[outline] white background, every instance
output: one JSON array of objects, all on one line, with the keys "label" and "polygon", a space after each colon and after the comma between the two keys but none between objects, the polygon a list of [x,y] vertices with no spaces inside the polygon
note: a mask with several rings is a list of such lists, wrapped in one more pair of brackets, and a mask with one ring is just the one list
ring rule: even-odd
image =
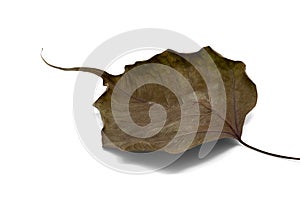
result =
[{"label": "white background", "polygon": [[248,119],[243,134],[243,139],[249,144],[271,152],[300,157],[299,106],[299,64],[300,31],[299,27],[300,11],[296,1],[181,1],[111,1],[103,3],[99,1],[53,1],[8,1],[0,3],[1,36],[0,40],[1,66],[0,80],[1,94],[0,115],[1,119],[0,160],[0,199],[183,199],[253,199],[257,198],[280,199],[299,199],[300,162],[270,157],[253,151],[233,142],[224,142],[218,145],[208,158],[198,160],[196,151],[190,152],[180,160],[167,169],[146,175],[132,175],[119,173],[103,166],[91,157],[82,145],[77,135],[72,113],[74,84],[76,79],[76,73],[68,73],[52,69],[44,65],[39,56],[42,46],[49,61],[64,66],[77,66],[82,64],[91,51],[104,41],[117,34],[137,28],[162,28],[177,31],[191,38],[203,46],[209,45],[226,57],[245,62],[247,66],[247,73],[257,85],[259,97],[257,106]]}]

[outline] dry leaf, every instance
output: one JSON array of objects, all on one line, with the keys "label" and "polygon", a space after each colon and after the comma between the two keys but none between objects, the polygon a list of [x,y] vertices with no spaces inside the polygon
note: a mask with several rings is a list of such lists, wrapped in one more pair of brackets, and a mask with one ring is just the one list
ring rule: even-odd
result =
[{"label": "dry leaf", "polygon": [[[167,50],[145,61],[139,61],[132,65],[125,66],[125,73],[115,76],[99,69],[82,67],[68,68],[58,67],[50,64],[42,58],[48,66],[67,71],[83,71],[95,74],[103,79],[103,83],[108,88],[93,105],[100,111],[104,126],[102,130],[102,140],[103,146],[133,152],[166,151],[170,153],[180,153],[203,143],[218,140],[222,138],[232,138],[236,139],[246,146],[259,152],[278,157],[292,159],[300,159],[294,157],[284,156],[263,151],[247,144],[241,140],[243,126],[246,115],[255,107],[257,100],[257,93],[255,84],[250,80],[245,71],[245,64],[240,61],[235,61],[225,58],[216,52],[210,47],[204,47],[198,52],[187,54],[178,53],[171,50]],[[217,126],[221,121],[222,126],[219,131]],[[215,94],[213,99],[210,95],[211,90]]]},{"label": "dry leaf", "polygon": [[[189,54],[180,54],[173,51],[169,50],[157,55],[146,61],[137,62],[133,65],[126,66],[123,74],[116,76],[108,75],[109,79],[104,79],[104,84],[108,86],[107,91],[93,104],[100,111],[104,125],[102,130],[103,142],[103,147],[116,147],[128,151],[143,152],[159,150],[165,150],[171,153],[179,153],[186,150],[185,138],[189,133],[176,134],[182,119],[180,113],[181,102],[179,102],[183,97],[177,94],[173,94],[169,89],[158,84],[146,84],[136,90],[131,97],[129,103],[130,116],[127,115],[122,116],[122,120],[129,124],[130,117],[138,125],[144,126],[150,123],[149,110],[152,102],[162,105],[166,109],[167,115],[164,126],[159,133],[151,137],[142,138],[140,137],[135,137],[120,129],[114,118],[111,105],[112,95],[116,85],[123,75],[144,64],[155,63],[133,74],[136,76],[130,76],[117,87],[127,88],[135,86],[134,82],[141,80],[145,82],[152,76],[157,76],[161,79],[165,79],[164,74],[171,73],[170,69],[161,70],[157,70],[155,64],[158,63],[168,66],[182,74],[190,83],[197,97],[196,102],[199,106],[200,116],[197,116],[199,123],[197,133],[188,148],[191,148],[203,143],[204,137],[208,134],[206,142],[225,138],[232,137],[237,139],[241,137],[243,124],[247,113],[255,106],[257,99],[257,94],[255,84],[248,77],[245,72],[245,65],[239,61],[234,61],[224,58],[209,47],[205,47],[198,52]],[[198,64],[198,67],[210,69],[214,67],[209,65],[216,65],[224,82],[226,97],[220,97],[220,101],[226,101],[227,112],[224,121],[224,127],[221,135],[216,131],[207,132],[210,123],[211,115],[218,115],[218,111],[212,110],[206,84],[202,77],[191,61]],[[128,96],[127,92],[120,93],[114,100],[115,104],[127,95]],[[183,85],[172,78],[162,82],[173,82],[179,87]],[[163,148],[171,142],[173,144],[172,148]],[[180,95],[192,95],[187,92]],[[183,87],[177,90],[183,90],[187,89]],[[208,60],[213,59],[214,63]]]}]

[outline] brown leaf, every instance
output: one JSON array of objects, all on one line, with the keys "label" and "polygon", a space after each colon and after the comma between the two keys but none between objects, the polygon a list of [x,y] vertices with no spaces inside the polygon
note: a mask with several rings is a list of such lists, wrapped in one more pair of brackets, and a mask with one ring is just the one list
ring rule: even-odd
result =
[{"label": "brown leaf", "polygon": [[67,71],[83,71],[95,74],[103,79],[107,89],[93,105],[100,111],[104,126],[102,130],[102,142],[104,147],[116,148],[127,151],[138,152],[165,151],[171,153],[180,153],[198,145],[223,138],[234,138],[243,143],[241,139],[243,125],[246,115],[256,105],[257,97],[256,85],[248,77],[245,72],[245,64],[240,61],[233,61],[223,57],[208,46],[197,52],[188,54],[178,53],[171,50],[167,50],[145,61],[139,61],[132,65],[127,65],[123,74],[115,76],[98,69],[85,67],[65,68],[55,66],[50,64],[42,58],[48,66]]},{"label": "brown leaf", "polygon": [[184,54],[169,50],[157,55],[146,61],[142,61],[126,66],[123,74],[115,76],[99,69],[84,67],[63,68],[50,64],[41,56],[42,60],[48,65],[54,68],[66,71],[82,71],[91,73],[103,78],[104,85],[108,86],[106,92],[93,104],[100,111],[104,125],[102,132],[102,142],[104,147],[116,148],[127,151],[138,152],[165,151],[171,153],[179,153],[198,145],[224,138],[232,138],[236,139],[245,146],[256,151],[272,156],[287,159],[300,160],[300,157],[294,157],[271,153],[252,146],[244,142],[241,138],[244,121],[247,113],[251,111],[256,104],[257,98],[256,86],[248,77],[245,72],[245,64],[240,61],[234,61],[223,57],[208,46],[195,53]]},{"label": "brown leaf", "polygon": [[[138,62],[132,65],[127,65],[123,74],[117,76],[109,75],[109,79],[104,78],[104,84],[108,86],[107,90],[93,105],[100,111],[104,125],[102,132],[102,142],[104,147],[109,147],[118,148],[126,151],[143,152],[162,150],[172,153],[179,153],[206,142],[217,140],[221,138],[240,138],[246,114],[256,105],[257,97],[256,85],[249,79],[245,72],[245,64],[239,61],[233,61],[223,57],[209,47],[205,47],[198,52],[187,54],[182,54],[169,50],[157,55],[146,61]],[[184,104],[180,101],[193,94],[183,82],[182,79],[176,79],[176,77],[165,75],[174,73],[172,69],[180,73],[190,84],[196,97],[195,101],[188,102],[198,104],[200,115],[196,116],[199,121],[197,130],[195,135],[189,137],[190,133],[189,131],[177,133],[182,120],[180,107]],[[221,93],[222,88],[225,89],[225,95],[221,95],[214,99],[214,107],[218,108],[218,104],[226,107],[225,115],[221,115],[218,110],[212,109],[212,103],[208,93],[207,82],[196,69],[197,67],[207,72],[207,79],[211,79],[212,86],[216,88],[214,93]],[[155,104],[160,104],[163,108],[158,108],[153,114],[163,112],[164,107],[166,115],[165,123],[161,124],[160,118],[157,121],[149,116],[149,108]],[[218,119],[224,122],[221,134],[219,132],[209,128],[211,121],[213,114],[216,121]],[[223,88],[219,81],[216,85],[213,81],[218,78],[210,71],[218,70],[222,80]],[[160,80],[161,84],[153,83],[145,84],[137,88],[138,82],[146,83],[148,79]],[[170,84],[176,87],[176,91],[181,91],[181,94],[174,94],[169,88],[164,86]],[[125,109],[124,98],[129,98],[129,112]],[[131,129],[132,121],[141,128]],[[121,129],[120,126],[116,121],[116,117],[121,124],[129,126]],[[144,66],[142,70],[136,70],[134,74],[131,71],[141,66]],[[142,128],[151,123],[152,119],[153,126],[144,128],[144,133]],[[159,68],[160,64],[170,67],[168,68]],[[113,100],[112,98],[114,92],[118,93]],[[195,117],[188,116],[187,112],[187,120]],[[135,91],[130,95],[128,91]],[[158,134],[149,133],[153,131]],[[185,126],[190,126],[187,122]],[[158,133],[153,130],[158,129]],[[136,134],[140,131],[140,135]]]}]

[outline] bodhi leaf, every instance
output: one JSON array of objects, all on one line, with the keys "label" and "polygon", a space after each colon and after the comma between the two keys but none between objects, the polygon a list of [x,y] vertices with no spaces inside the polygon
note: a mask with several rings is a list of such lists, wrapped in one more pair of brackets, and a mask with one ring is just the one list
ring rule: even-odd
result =
[{"label": "bodhi leaf", "polygon": [[42,58],[48,66],[67,71],[83,71],[95,74],[103,79],[103,84],[108,88],[96,101],[94,105],[100,112],[103,121],[102,138],[103,147],[112,148],[133,152],[141,152],[164,151],[171,153],[180,153],[201,144],[225,138],[232,138],[236,139],[246,146],[257,151],[274,156],[292,159],[296,158],[274,154],[260,150],[245,143],[241,139],[244,121],[247,114],[255,107],[257,100],[257,92],[255,84],[250,80],[245,71],[245,64],[240,61],[233,61],[222,56],[210,47],[205,47],[197,52],[186,54],[176,52],[171,50],[167,50],[145,61],[139,61],[132,65],[125,66],[125,73],[118,75],[112,75],[99,69],[82,67],[68,68],[58,67],[50,64]]},{"label": "bodhi leaf", "polygon": [[[198,116],[199,124],[197,130],[197,134],[193,136],[193,142],[188,139],[190,143],[188,149],[203,143],[205,136],[208,137],[205,142],[231,137],[238,139],[241,137],[243,124],[247,113],[255,106],[257,98],[256,88],[254,83],[249,79],[245,72],[245,66],[242,62],[229,60],[217,53],[208,46],[198,52],[190,54],[181,54],[168,50],[151,58],[151,59],[126,66],[123,74],[116,76],[110,76],[110,81],[104,80],[104,84],[108,86],[107,90],[93,105],[100,111],[104,125],[102,130],[103,142],[104,147],[116,147],[128,151],[134,151],[141,152],[154,151],[163,149],[171,153],[179,153],[187,149],[185,138],[189,133],[176,134],[182,120],[180,107],[182,106],[181,100],[186,96],[192,95],[190,93],[174,94],[166,87],[162,86],[169,82],[174,82],[178,89],[183,91],[187,88],[180,86],[184,85],[174,76],[165,76],[173,72],[169,69],[157,69],[158,64],[162,64],[178,71],[184,78],[188,80],[193,90],[189,91],[197,94],[194,103],[197,103],[200,115]],[[144,126],[150,123],[149,110],[153,102],[161,105],[165,108],[167,116],[163,127],[157,134],[150,137],[142,138],[121,129],[116,122],[115,118],[121,115],[125,110],[112,111],[112,96],[116,85],[124,75],[130,73],[130,71],[143,65],[145,65],[144,69],[136,71],[132,76],[127,76],[118,87],[128,91],[130,87],[136,88],[134,83],[141,79],[144,82],[153,77],[159,77],[159,79],[163,79],[162,84],[145,84],[134,91],[129,102],[130,117],[126,114],[120,118],[131,127],[130,119],[140,126]],[[220,119],[225,122],[221,135],[216,131],[207,132],[210,123],[211,115],[218,115],[217,111],[211,109],[211,106],[206,83],[201,75],[192,63],[197,63],[199,67],[213,69],[213,66],[208,66],[208,64],[217,66],[223,80],[226,95],[221,100],[226,102],[227,111],[225,117]],[[114,104],[122,104],[122,99],[127,97],[129,92],[118,92],[120,93],[114,100]],[[173,144],[172,148],[163,148],[171,142]],[[146,129],[145,136],[150,130]],[[210,58],[214,62],[209,62]],[[118,114],[113,114],[113,112],[118,112]]]},{"label": "bodhi leaf", "polygon": [[[107,88],[106,92],[93,104],[100,111],[104,126],[102,130],[102,142],[104,147],[112,147],[127,151],[140,152],[146,152],[160,150],[164,150],[170,153],[179,153],[203,143],[205,138],[205,143],[223,138],[241,138],[242,129],[246,114],[256,105],[257,96],[255,84],[249,79],[245,72],[245,66],[242,62],[226,59],[209,47],[206,47],[197,52],[189,54],[181,54],[171,50],[167,50],[145,61],[141,61],[131,65],[126,65],[124,73],[116,76],[97,70],[92,71],[88,68],[81,68],[77,70],[92,72],[102,77]],[[211,101],[206,81],[201,73],[201,68],[210,71],[217,70],[219,74],[211,73],[207,75],[213,80],[219,75],[222,81],[212,86],[220,90],[225,90],[223,95],[217,96],[215,103],[223,104],[221,108],[226,107],[225,115],[221,116],[219,111],[212,109]],[[208,130],[213,115],[223,122],[221,131]],[[184,128],[178,133],[180,125],[184,119],[187,118],[184,126],[189,128]],[[191,103],[192,107],[187,106],[182,111],[183,101]],[[160,105],[164,108],[158,108],[150,113],[152,105]],[[192,117],[187,113],[182,117],[182,112],[193,112]],[[195,134],[189,129],[196,124]],[[158,112],[155,118],[149,115]],[[147,129],[147,124],[154,124]],[[131,128],[135,125],[140,128]],[[141,81],[140,88],[137,83]],[[128,99],[127,104],[123,99]]]}]

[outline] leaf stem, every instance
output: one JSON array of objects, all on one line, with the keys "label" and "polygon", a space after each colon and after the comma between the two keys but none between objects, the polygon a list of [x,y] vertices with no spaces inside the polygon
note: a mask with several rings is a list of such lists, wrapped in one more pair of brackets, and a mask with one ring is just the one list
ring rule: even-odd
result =
[{"label": "leaf stem", "polygon": [[53,65],[46,61],[42,55],[43,49],[43,47],[40,54],[42,61],[43,59],[44,63],[51,67],[61,70],[68,71],[79,71],[88,72],[96,75],[100,77],[106,82],[110,83],[114,83],[114,81],[112,79],[112,75],[102,70],[96,68],[84,67],[79,67],[65,68]]},{"label": "leaf stem", "polygon": [[300,160],[300,158],[298,157],[294,157],[281,155],[272,153],[265,151],[262,150],[252,146],[246,143],[239,137],[236,139],[243,145],[251,149],[256,151],[270,156],[282,158],[287,159],[296,160]]}]

